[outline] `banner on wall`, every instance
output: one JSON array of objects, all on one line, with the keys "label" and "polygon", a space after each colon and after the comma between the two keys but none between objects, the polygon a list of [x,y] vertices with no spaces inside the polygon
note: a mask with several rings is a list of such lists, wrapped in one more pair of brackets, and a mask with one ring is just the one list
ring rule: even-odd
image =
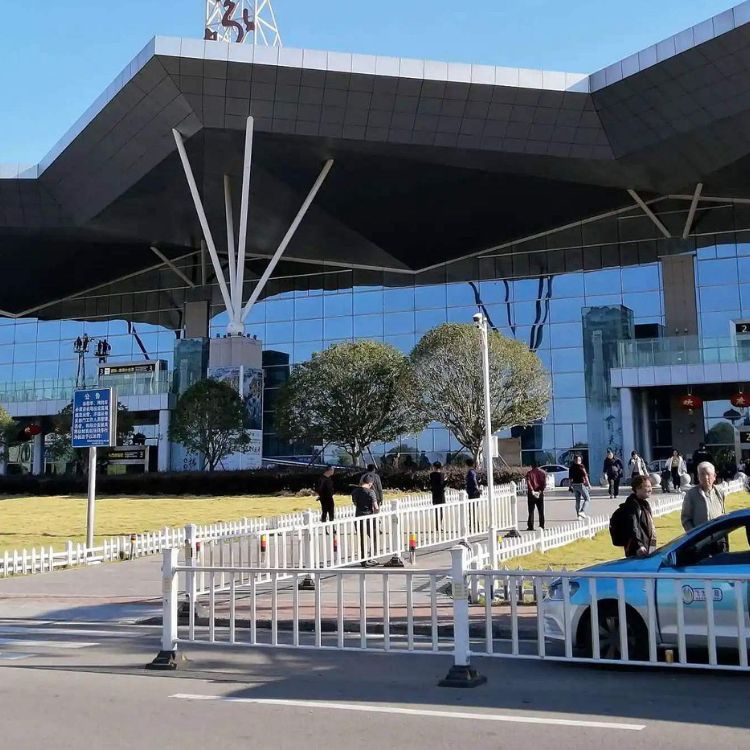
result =
[{"label": "banner on wall", "polygon": [[226,470],[255,469],[262,467],[262,454],[263,436],[262,427],[263,405],[263,371],[259,369],[253,369],[241,366],[236,366],[213,368],[209,369],[208,376],[213,379],[227,383],[242,396],[248,414],[250,443],[246,451],[232,454],[221,460],[219,468]]}]

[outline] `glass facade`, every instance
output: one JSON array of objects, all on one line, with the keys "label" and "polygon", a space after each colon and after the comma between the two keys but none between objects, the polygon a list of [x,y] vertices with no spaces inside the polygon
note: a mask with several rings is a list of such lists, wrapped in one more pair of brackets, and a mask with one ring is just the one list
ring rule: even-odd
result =
[{"label": "glass facade", "polygon": [[[291,367],[310,358],[312,354],[338,342],[365,338],[388,342],[407,354],[427,330],[446,322],[469,322],[480,304],[496,329],[536,350],[551,375],[553,394],[548,417],[539,425],[511,432],[522,439],[523,459],[560,460],[573,448],[585,448],[592,440],[618,443],[618,396],[606,390],[606,369],[612,365],[610,328],[619,338],[652,339],[664,333],[665,319],[661,265],[654,251],[647,262],[594,270],[515,278],[501,276],[506,264],[502,257],[474,259],[413,276],[386,272],[337,269],[268,282],[267,297],[255,305],[248,321],[248,333],[263,341],[267,388],[264,414],[266,455],[289,455],[296,451],[274,435],[273,405],[276,389],[285,382]],[[161,324],[129,323],[117,317],[124,304],[120,293],[86,298],[86,320],[0,319],[0,402],[23,383],[24,388],[71,381],[76,375],[77,359],[71,342],[86,332],[94,341],[106,337],[111,347],[110,363],[152,358],[166,360],[170,372],[175,370],[176,329],[180,322],[173,310],[159,310],[160,293],[138,290],[137,309],[150,311]],[[750,318],[750,240],[744,233],[717,236],[717,241],[696,250],[695,273],[699,331],[696,347],[730,336],[731,321]],[[435,460],[461,449],[454,437],[441,425],[432,425],[418,436],[404,436],[400,445]],[[618,245],[574,249],[578,253],[595,253],[600,265],[605,256],[620,264],[626,252]],[[706,409],[706,431],[711,429],[729,405],[719,401]],[[225,334],[226,314],[214,309],[209,332],[211,337]],[[599,350],[605,355],[599,377],[587,368],[587,362]],[[156,426],[143,425],[149,440],[156,440]],[[587,340],[585,320],[600,332]],[[87,366],[89,377],[95,373],[96,360],[92,355]],[[384,454],[391,446],[376,446],[375,455]],[[605,429],[598,423],[611,417]]]}]

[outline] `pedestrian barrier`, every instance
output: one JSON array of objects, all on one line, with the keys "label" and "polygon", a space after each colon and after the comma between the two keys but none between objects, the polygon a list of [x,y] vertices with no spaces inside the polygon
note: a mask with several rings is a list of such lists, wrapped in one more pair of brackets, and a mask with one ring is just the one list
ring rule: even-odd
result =
[{"label": "pedestrian barrier", "polygon": [[[235,521],[196,526],[194,541],[202,545],[204,558],[210,562],[233,558],[264,567],[301,567],[308,559],[311,566],[330,567],[331,560],[344,560],[340,564],[348,564],[361,559],[350,553],[354,546],[351,537],[355,515],[354,505],[336,507],[337,520],[328,527],[315,521],[318,514],[310,511],[290,513],[272,518],[246,518]],[[382,511],[378,516],[378,548],[384,554],[392,554],[403,548],[390,541],[394,517],[403,520],[399,527],[405,533],[412,529],[418,536],[420,547],[427,547],[481,534],[488,526],[490,514],[486,497],[471,501],[465,500],[465,493],[449,489],[443,511],[446,526],[438,528],[428,520],[434,508],[430,493],[420,493],[384,503]],[[91,548],[68,540],[65,550],[55,551],[50,547],[5,551],[0,559],[0,576],[43,573],[59,569],[157,554],[170,547],[184,545],[187,537],[185,528],[166,528],[159,531],[109,538]],[[495,521],[500,528],[517,528],[517,512],[513,485],[495,488]],[[300,545],[306,534],[312,541],[312,551],[305,557]],[[465,503],[465,534],[460,527],[459,508],[462,498]],[[341,536],[341,551],[332,549],[334,543],[326,537],[333,532],[335,536]],[[258,558],[261,536],[266,538],[265,558]],[[385,523],[392,524],[384,531]]]},{"label": "pedestrian barrier", "polygon": [[[199,567],[243,566],[265,572],[257,574],[256,584],[271,580],[270,571],[298,569],[325,570],[343,567],[379,558],[392,558],[400,566],[403,553],[415,554],[417,549],[428,549],[482,536],[494,522],[496,529],[515,529],[516,517],[515,489],[512,484],[494,488],[494,514],[486,494],[470,501],[463,492],[448,492],[446,504],[434,506],[429,495],[391,501],[377,515],[357,517],[350,512],[341,515],[334,521],[320,522],[312,511],[302,514],[302,523],[296,526],[247,531],[239,530],[232,536],[208,536],[198,527],[187,527],[186,543],[189,554]],[[197,594],[209,593],[215,588],[221,592],[230,585],[229,578],[221,575],[210,582],[201,574],[197,583]]]},{"label": "pedestrian barrier", "polygon": [[[731,572],[728,576],[670,572],[640,572],[636,573],[473,570],[469,568],[469,551],[462,545],[453,548],[451,569],[437,570],[339,569],[328,571],[309,569],[268,570],[237,566],[212,567],[178,564],[179,549],[164,550],[162,650],[150,668],[176,668],[179,644],[379,651],[424,654],[453,653],[454,665],[442,685],[473,685],[482,682],[469,662],[473,656],[746,671],[750,638],[748,611],[750,575]],[[195,602],[195,582],[200,573],[208,579],[210,596],[201,611],[190,605],[186,618],[179,618],[180,590],[186,590]],[[471,605],[468,595],[474,578],[482,578],[484,590],[501,594],[488,596],[481,605]],[[720,593],[732,590],[735,599],[727,609]],[[299,584],[308,577],[315,583],[307,592]],[[229,583],[221,592],[219,578]]]}]

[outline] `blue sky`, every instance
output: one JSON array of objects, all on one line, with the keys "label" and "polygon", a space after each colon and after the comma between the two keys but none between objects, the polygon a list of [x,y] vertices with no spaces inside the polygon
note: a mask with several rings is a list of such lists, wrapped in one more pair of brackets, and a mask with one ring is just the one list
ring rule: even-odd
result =
[{"label": "blue sky", "polygon": [[[273,0],[285,45],[288,46],[590,73],[737,4],[731,0],[462,0]],[[7,7],[0,56],[0,162],[37,162],[154,34],[202,38],[204,0],[130,0],[106,4],[98,0],[66,0],[30,5],[23,21],[20,10]]]}]

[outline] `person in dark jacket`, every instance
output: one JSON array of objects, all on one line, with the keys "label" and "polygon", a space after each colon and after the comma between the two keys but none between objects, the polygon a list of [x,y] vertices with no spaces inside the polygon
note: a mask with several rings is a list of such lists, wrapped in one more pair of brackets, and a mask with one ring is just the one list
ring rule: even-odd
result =
[{"label": "person in dark jacket", "polygon": [[355,516],[363,518],[358,522],[358,530],[360,545],[362,567],[375,567],[378,563],[372,557],[368,558],[365,549],[365,533],[368,538],[368,549],[372,549],[373,555],[377,555],[377,521],[374,517],[379,511],[377,497],[373,488],[374,480],[373,475],[366,473],[361,477],[359,486],[354,488],[352,492],[352,498],[355,505]]},{"label": "person in dark jacket", "polygon": [[569,467],[569,476],[570,490],[575,493],[576,514],[578,519],[582,519],[586,518],[586,510],[590,501],[590,483],[587,471],[583,464],[581,455],[576,455],[572,463]]},{"label": "person in dark jacket", "polygon": [[334,472],[333,466],[328,465],[324,471],[319,480],[317,489],[318,499],[321,504],[321,523],[334,520],[335,505],[334,500],[334,487],[332,479]]},{"label": "person in dark jacket", "polygon": [[603,472],[608,481],[609,498],[617,498],[619,493],[619,487],[621,478],[624,472],[624,468],[620,459],[616,457],[612,449],[608,449],[604,461],[603,468]]},{"label": "person in dark jacket", "polygon": [[[430,488],[432,497],[432,504],[436,506],[445,504],[445,497],[446,479],[440,462],[434,462],[432,465],[432,470],[429,475]],[[443,517],[443,513],[442,508],[435,510],[436,525],[439,526]]]},{"label": "person in dark jacket", "polygon": [[539,519],[539,528],[544,529],[545,525],[544,502],[544,491],[546,487],[546,481],[547,477],[546,472],[539,468],[537,461],[532,461],[530,471],[526,473],[528,518],[527,525],[527,530],[534,531],[534,511],[537,510]]},{"label": "person in dark jacket", "polygon": [[367,465],[367,470],[362,478],[369,474],[373,482],[372,489],[374,490],[379,506],[383,506],[383,488],[381,479],[378,473],[376,464],[372,463]]},{"label": "person in dark jacket", "polygon": [[474,460],[470,458],[466,460],[467,472],[465,480],[465,488],[467,493],[468,499],[476,499],[481,497],[481,492],[479,487],[479,483]]},{"label": "person in dark jacket", "polygon": [[651,508],[647,498],[651,495],[652,485],[649,477],[641,475],[633,478],[631,485],[633,490],[626,500],[624,504],[630,520],[630,531],[629,538],[624,547],[625,557],[644,557],[656,548],[656,535]]}]

